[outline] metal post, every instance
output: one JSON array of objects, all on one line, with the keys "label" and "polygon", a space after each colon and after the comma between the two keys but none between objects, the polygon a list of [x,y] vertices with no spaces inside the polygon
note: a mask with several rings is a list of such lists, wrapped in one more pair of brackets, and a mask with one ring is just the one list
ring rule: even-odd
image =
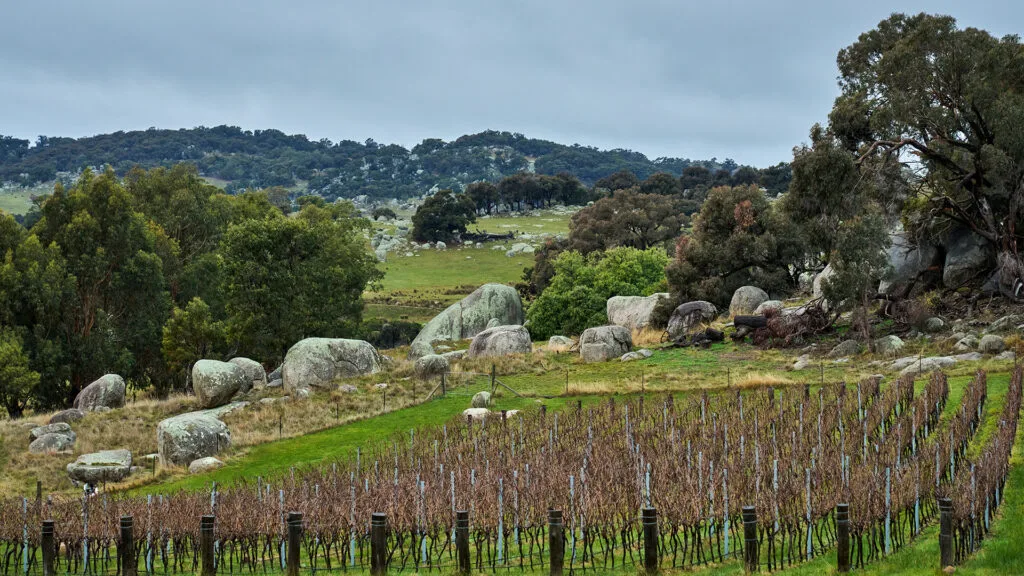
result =
[{"label": "metal post", "polygon": [[135,553],[134,541],[133,516],[122,516],[120,520],[120,541],[118,547],[118,551],[121,561],[122,569],[121,576],[136,576],[137,572],[137,561]]},{"label": "metal post", "polygon": [[850,531],[849,504],[845,503],[838,503],[836,509],[837,539],[837,570],[841,573],[845,573],[850,571]]},{"label": "metal post", "polygon": [[459,574],[468,575],[470,572],[469,537],[469,513],[465,510],[458,510],[456,514],[455,540],[458,570]]},{"label": "metal post", "polygon": [[382,575],[386,573],[387,569],[386,535],[387,523],[387,517],[385,513],[372,513],[371,524],[371,574],[376,575]]},{"label": "metal post", "polygon": [[941,498],[938,500],[940,515],[940,529],[939,540],[941,563],[939,568],[943,569],[954,564],[953,553],[952,512],[952,502],[950,498]]},{"label": "metal post", "polygon": [[205,515],[201,517],[200,540],[201,576],[214,576],[216,572],[215,564],[214,541],[215,515]]},{"label": "metal post", "polygon": [[644,565],[646,573],[650,575],[657,573],[658,559],[658,532],[657,513],[656,509],[651,507],[642,509],[642,518],[644,542]]},{"label": "metal post", "polygon": [[757,535],[757,518],[755,506],[744,506],[742,509],[744,533],[744,550],[745,570],[749,573],[754,573],[758,571],[759,559],[759,551]]},{"label": "metal post", "polygon": [[289,512],[287,521],[288,531],[287,566],[286,572],[287,576],[298,576],[300,567],[300,559],[301,543],[303,528],[303,515],[299,512]]},{"label": "metal post", "polygon": [[42,522],[41,535],[42,560],[43,564],[42,569],[43,576],[55,576],[54,566],[56,553],[56,544],[54,536],[54,520],[46,520]]},{"label": "metal post", "polygon": [[561,576],[563,573],[564,561],[564,531],[563,514],[561,510],[550,509],[549,512],[549,542],[550,558],[549,567],[551,576]]}]

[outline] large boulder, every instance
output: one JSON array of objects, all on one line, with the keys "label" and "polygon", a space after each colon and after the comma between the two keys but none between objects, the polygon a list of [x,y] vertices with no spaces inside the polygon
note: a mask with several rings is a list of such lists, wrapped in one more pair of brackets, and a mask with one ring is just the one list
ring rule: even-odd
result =
[{"label": "large boulder", "polygon": [[507,325],[487,329],[474,336],[467,355],[470,358],[483,357],[496,357],[528,353],[532,351],[532,342],[528,330],[520,325]]},{"label": "large boulder", "polygon": [[411,344],[410,351],[410,358],[414,359],[424,355],[434,353],[433,346],[434,342],[460,340],[474,337],[486,328],[491,319],[497,319],[500,325],[522,325],[525,319],[521,299],[517,291],[512,287],[500,284],[485,284],[459,302],[453,304],[426,324]]},{"label": "large boulder", "polygon": [[447,372],[449,368],[449,359],[442,355],[432,354],[418,358],[414,364],[414,372],[419,378],[426,379],[437,377]]},{"label": "large boulder", "polygon": [[86,412],[93,411],[119,408],[124,406],[126,388],[124,379],[120,376],[115,374],[107,374],[85,387],[76,397],[73,403],[73,407]]},{"label": "large boulder", "polygon": [[40,436],[31,442],[28,449],[31,454],[47,454],[71,452],[73,449],[75,438],[74,434],[48,433]]},{"label": "large boulder", "polygon": [[815,276],[812,285],[812,294],[814,298],[823,298],[823,283],[834,275],[834,271],[829,264],[824,270]]},{"label": "large boulder", "polygon": [[944,286],[948,288],[957,288],[978,276],[990,272],[993,261],[993,255],[988,242],[981,236],[967,229],[955,229],[950,233],[946,248],[946,255],[942,278]]},{"label": "large boulder", "polygon": [[200,406],[204,408],[211,408],[223,405],[229,402],[235,395],[247,390],[251,383],[242,368],[232,363],[206,359],[201,359],[194,364],[192,370],[192,384]]},{"label": "large boulder", "polygon": [[941,254],[937,246],[925,242],[913,243],[905,233],[897,231],[890,235],[891,244],[887,251],[887,255],[890,267],[888,272],[879,284],[879,293],[899,297],[907,296],[919,284],[930,285],[936,280],[942,265]]},{"label": "large boulder", "polygon": [[288,392],[300,389],[336,387],[336,379],[356,377],[379,372],[382,368],[383,360],[375,348],[367,342],[360,340],[320,338],[307,338],[293,345],[286,354],[282,369],[284,389]]},{"label": "large boulder", "polygon": [[266,387],[268,382],[266,371],[260,363],[252,359],[240,357],[229,359],[229,363],[234,364],[240,367],[246,376],[246,384],[243,388],[242,393],[247,392],[251,389],[261,389]]},{"label": "large boulder", "polygon": [[190,412],[162,420],[157,427],[157,442],[158,450],[162,462],[177,465],[186,465],[197,459],[215,455],[231,445],[231,436],[228,427],[221,421],[212,415],[202,412]]},{"label": "large boulder", "polygon": [[590,328],[584,331],[580,338],[580,349],[582,359],[586,362],[600,362],[619,357],[631,350],[633,344],[631,333],[628,329],[620,326],[607,325]]},{"label": "large boulder", "polygon": [[997,354],[1001,352],[1005,349],[1005,342],[1003,338],[997,335],[989,334],[983,336],[980,341],[978,347],[979,351],[986,354]]},{"label": "large boulder", "polygon": [[80,455],[74,462],[67,464],[66,470],[69,477],[74,481],[96,485],[106,482],[117,482],[123,480],[130,474],[132,465],[132,455],[129,450],[119,449]]},{"label": "large boulder", "polygon": [[200,458],[191,462],[188,467],[190,474],[198,474],[208,472],[223,467],[225,464],[220,460],[211,456]]},{"label": "large boulder", "polygon": [[70,425],[66,423],[52,423],[47,425],[36,427],[30,430],[30,441],[33,441],[47,434],[62,434],[70,437],[74,439],[75,435]]},{"label": "large boulder", "polygon": [[621,326],[631,330],[643,329],[649,325],[651,316],[656,306],[662,301],[670,297],[668,293],[657,293],[650,296],[614,296],[608,299],[606,305],[607,316],[610,324]]},{"label": "large boulder", "polygon": [[755,308],[753,313],[756,315],[764,315],[766,311],[770,309],[775,310],[782,311],[785,309],[785,305],[782,301],[776,300],[768,300],[763,302]]},{"label": "large boulder", "polygon": [[48,422],[51,424],[58,423],[64,423],[71,424],[79,421],[83,419],[85,415],[84,411],[74,408],[69,409],[58,412],[51,417]]},{"label": "large boulder", "polygon": [[682,304],[675,308],[669,319],[667,328],[670,338],[674,340],[699,328],[704,324],[714,321],[718,314],[717,308],[709,302],[703,301],[693,301]]},{"label": "large boulder", "polygon": [[769,295],[763,290],[754,286],[742,286],[735,291],[731,299],[729,312],[731,316],[752,314],[757,308],[761,304],[769,300]]}]

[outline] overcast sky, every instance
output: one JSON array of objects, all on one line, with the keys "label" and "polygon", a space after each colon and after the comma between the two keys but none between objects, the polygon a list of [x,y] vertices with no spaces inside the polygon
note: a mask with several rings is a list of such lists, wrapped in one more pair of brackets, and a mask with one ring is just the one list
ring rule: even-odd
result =
[{"label": "overcast sky", "polygon": [[810,125],[825,119],[837,92],[835,54],[894,11],[948,13],[962,25],[985,28],[997,36],[1020,33],[1024,27],[1024,1],[789,1],[494,0],[428,1],[258,0],[141,2],[137,0],[9,0],[0,13],[0,133],[34,140],[37,135],[81,136],[123,130],[229,124],[249,129],[273,128],[318,138],[366,140],[411,146],[430,136],[447,140],[486,129],[507,130],[560,142],[639,150],[651,157],[727,158],[758,167],[790,159],[792,146],[806,140]]}]

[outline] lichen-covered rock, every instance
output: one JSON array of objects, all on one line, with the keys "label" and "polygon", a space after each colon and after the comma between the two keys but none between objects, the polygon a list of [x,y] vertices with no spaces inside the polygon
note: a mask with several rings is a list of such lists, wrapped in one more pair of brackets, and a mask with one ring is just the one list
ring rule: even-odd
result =
[{"label": "lichen-covered rock", "polygon": [[853,356],[859,353],[861,349],[860,343],[855,340],[849,339],[841,342],[834,347],[826,356],[828,358],[833,359]]},{"label": "lichen-covered rock", "polygon": [[467,354],[468,358],[487,357],[498,357],[516,354],[523,354],[532,352],[532,342],[528,330],[520,325],[505,325],[484,330],[474,337]]},{"label": "lichen-covered rock", "polygon": [[73,433],[69,434],[47,433],[33,440],[29,445],[28,451],[33,454],[47,454],[71,452],[73,449],[75,438]]},{"label": "lichen-covered rock", "polygon": [[46,434],[62,434],[73,438],[74,434],[70,425],[66,423],[53,423],[46,425],[37,427],[30,430],[30,441],[35,440]]},{"label": "lichen-covered rock", "polygon": [[1021,325],[1024,324],[1024,315],[1020,314],[1012,314],[1001,317],[994,322],[984,331],[987,333],[1000,333],[1010,331],[1017,329],[1019,330]]},{"label": "lichen-covered rock", "polygon": [[942,280],[945,287],[950,288],[957,288],[978,276],[989,272],[993,263],[993,255],[988,242],[982,237],[969,229],[959,228],[950,233],[949,239],[946,244],[946,254]]},{"label": "lichen-covered rock", "polygon": [[752,314],[757,307],[763,303],[769,300],[769,295],[763,290],[754,286],[742,286],[735,291],[730,302],[730,315],[734,316],[739,315]]},{"label": "lichen-covered rock", "polygon": [[188,467],[190,474],[199,474],[214,470],[225,466],[224,462],[214,457],[210,456],[197,459],[191,462]]},{"label": "lichen-covered rock", "polygon": [[161,421],[157,427],[157,445],[162,462],[177,465],[186,465],[199,458],[216,455],[231,445],[231,436],[227,425],[212,415],[202,412],[193,412],[172,417]]},{"label": "lichen-covered rock", "polygon": [[194,364],[192,370],[192,383],[199,405],[204,408],[212,408],[226,404],[237,394],[241,393],[251,382],[241,367],[232,363],[206,359],[201,359]]},{"label": "lichen-covered rock", "polygon": [[900,372],[900,376],[911,374],[925,374],[957,364],[957,359],[950,357],[927,357],[929,358],[917,359],[915,358],[913,362],[903,368]]},{"label": "lichen-covered rock", "polygon": [[243,393],[247,392],[251,389],[261,389],[266,387],[268,382],[266,371],[260,363],[252,359],[241,357],[235,357],[228,362],[239,366],[246,375],[247,385],[240,391]]},{"label": "lichen-covered rock", "polygon": [[632,338],[631,333],[626,327],[607,325],[586,329],[580,337],[580,349],[582,359],[586,362],[600,362],[620,357],[632,349]]},{"label": "lichen-covered rock", "polygon": [[799,356],[791,368],[796,371],[803,370],[811,366],[812,362],[810,357],[808,354],[806,354]]},{"label": "lichen-covered rock", "polygon": [[925,320],[923,327],[923,331],[930,333],[936,333],[942,331],[945,326],[945,322],[941,318],[937,317],[930,317]]},{"label": "lichen-covered rock", "polygon": [[620,362],[628,362],[632,361],[645,359],[650,357],[654,354],[650,350],[646,349],[641,349],[636,351],[628,352],[620,357]]},{"label": "lichen-covered rock", "polygon": [[904,346],[904,342],[898,337],[894,335],[889,335],[876,339],[874,342],[875,352],[878,354],[888,356],[893,356],[901,350]]},{"label": "lichen-covered rock", "polygon": [[934,278],[928,278],[933,270],[939,270],[942,263],[940,251],[937,246],[923,242],[915,243],[902,232],[897,232],[890,235],[891,244],[887,251],[887,255],[890,266],[887,275],[881,280],[878,293],[900,297],[906,296],[919,284],[930,284],[937,279],[937,272]]},{"label": "lichen-covered rock", "polygon": [[461,360],[466,356],[467,350],[454,350],[441,354],[449,363]]},{"label": "lichen-covered rock", "polygon": [[491,393],[486,391],[476,392],[472,398],[471,405],[472,408],[486,408],[490,405],[491,397]]},{"label": "lichen-covered rock", "polygon": [[574,341],[568,337],[560,335],[556,335],[550,337],[545,349],[550,352],[565,352],[570,350],[574,344]]},{"label": "lichen-covered rock", "polygon": [[126,389],[125,382],[121,376],[114,374],[107,374],[88,385],[77,395],[73,403],[74,408],[84,411],[99,411],[123,407],[125,402],[125,393]]},{"label": "lichen-covered rock", "polygon": [[66,470],[69,477],[74,481],[96,485],[106,482],[118,482],[128,477],[131,472],[132,462],[132,455],[129,450],[119,449],[117,450],[108,450],[81,455],[73,462],[67,465]]},{"label": "lichen-covered rock", "polygon": [[449,368],[449,360],[443,355],[432,354],[418,358],[414,364],[414,371],[417,376],[422,379],[427,379],[437,377],[447,372]]},{"label": "lichen-covered rock", "polygon": [[978,338],[972,335],[968,335],[958,341],[954,346],[954,350],[961,352],[965,352],[973,350],[977,348],[980,342]]},{"label": "lichen-covered rock", "polygon": [[656,306],[662,301],[670,297],[669,293],[657,293],[650,296],[613,296],[606,301],[606,312],[610,324],[621,326],[631,330],[640,330],[650,325],[651,316]]},{"label": "lichen-covered rock", "polygon": [[671,339],[675,340],[682,336],[699,329],[702,325],[714,321],[718,314],[717,308],[709,302],[703,301],[692,301],[680,305],[672,312],[667,326],[667,330]]},{"label": "lichen-covered rock", "polygon": [[767,300],[758,305],[754,310],[754,315],[763,315],[766,311],[770,309],[777,310],[782,310],[785,308],[785,304],[781,301],[777,300]]},{"label": "lichen-covered rock", "polygon": [[998,335],[989,334],[982,337],[978,345],[978,350],[983,353],[988,354],[997,354],[1001,352],[1005,349],[1005,341]]},{"label": "lichen-covered rock", "polygon": [[84,411],[74,408],[58,412],[51,417],[48,422],[51,424],[58,423],[64,423],[71,424],[79,421],[83,419],[85,415]]},{"label": "lichen-covered rock", "polygon": [[497,319],[500,325],[521,325],[524,321],[523,307],[519,294],[514,288],[500,284],[485,284],[460,301],[450,306],[425,325],[412,343],[410,349],[410,358],[414,359],[424,355],[434,353],[433,344],[437,342],[460,340],[473,337],[485,330],[492,319]]},{"label": "lichen-covered rock", "polygon": [[377,373],[382,369],[382,358],[372,345],[362,340],[320,338],[307,338],[293,345],[286,354],[282,370],[284,389],[289,392],[300,389],[319,388],[334,388],[337,384],[336,379],[348,378]]},{"label": "lichen-covered rock", "polygon": [[835,274],[830,264],[824,270],[815,276],[812,285],[812,294],[814,298],[823,298],[823,284]]}]

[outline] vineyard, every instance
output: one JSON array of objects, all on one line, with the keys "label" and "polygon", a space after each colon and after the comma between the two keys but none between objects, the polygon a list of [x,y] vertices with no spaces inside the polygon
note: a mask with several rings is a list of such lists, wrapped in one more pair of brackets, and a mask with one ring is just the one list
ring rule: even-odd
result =
[{"label": "vineyard", "polygon": [[[271,479],[257,478],[207,492],[141,497],[110,495],[76,498],[5,499],[0,502],[0,570],[5,575],[49,573],[98,574],[192,574],[200,571],[239,574],[276,572],[301,563],[303,571],[360,572],[385,566],[389,572],[547,571],[555,567],[586,574],[619,570],[692,568],[736,558],[762,571],[778,571],[814,558],[837,546],[854,570],[899,550],[941,517],[944,563],[957,564],[981,545],[1000,503],[1017,428],[1023,370],[1013,372],[1004,403],[990,434],[979,436],[988,394],[986,373],[978,371],[953,407],[946,377],[938,371],[916,389],[912,376],[883,385],[878,379],[816,387],[761,388],[677,397],[620,397],[555,413],[539,409],[411,431],[364,448],[351,460]],[[52,533],[42,531],[43,520],[52,520]]]}]

